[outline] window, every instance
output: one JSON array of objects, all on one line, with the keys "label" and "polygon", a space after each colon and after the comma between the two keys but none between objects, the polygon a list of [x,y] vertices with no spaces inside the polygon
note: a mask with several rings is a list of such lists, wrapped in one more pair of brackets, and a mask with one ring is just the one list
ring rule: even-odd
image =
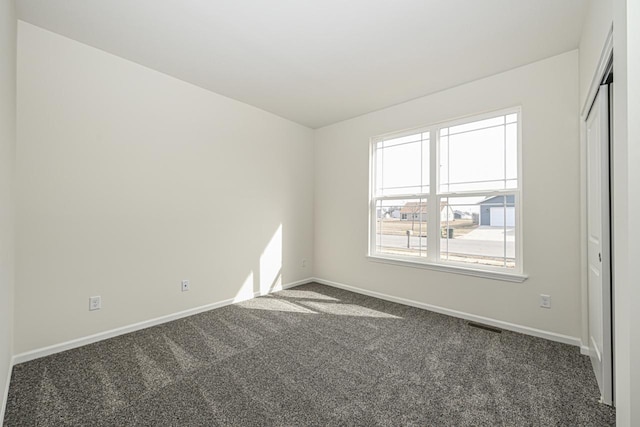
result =
[{"label": "window", "polygon": [[379,259],[404,262],[471,273],[494,272],[492,276],[522,276],[520,203],[521,195],[521,176],[519,162],[520,130],[520,109],[511,109],[490,114],[373,138],[371,150],[371,203],[370,256]]}]

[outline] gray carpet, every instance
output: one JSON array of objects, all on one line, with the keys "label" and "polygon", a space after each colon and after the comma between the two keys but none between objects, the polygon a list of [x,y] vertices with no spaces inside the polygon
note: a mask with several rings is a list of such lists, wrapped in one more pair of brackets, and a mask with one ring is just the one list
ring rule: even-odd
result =
[{"label": "gray carpet", "polygon": [[510,332],[497,333],[468,326],[466,321],[317,284],[309,284],[15,366],[13,371],[4,423],[9,426],[120,426],[137,425],[160,426],[328,426],[332,425],[393,426],[407,425],[434,426],[614,426],[614,410],[598,403],[599,392],[587,358],[574,347]]}]

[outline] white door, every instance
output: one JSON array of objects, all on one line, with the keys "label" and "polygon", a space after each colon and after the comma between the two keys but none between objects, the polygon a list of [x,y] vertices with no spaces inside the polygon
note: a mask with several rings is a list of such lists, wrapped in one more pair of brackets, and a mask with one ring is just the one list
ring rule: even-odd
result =
[{"label": "white door", "polygon": [[610,232],[609,158],[609,85],[602,85],[587,119],[587,210],[588,255],[589,347],[591,360],[604,403],[611,404],[613,399],[612,374],[611,281]]},{"label": "white door", "polygon": [[506,227],[515,227],[515,207],[490,207],[490,226],[505,226],[505,219],[506,221]]}]

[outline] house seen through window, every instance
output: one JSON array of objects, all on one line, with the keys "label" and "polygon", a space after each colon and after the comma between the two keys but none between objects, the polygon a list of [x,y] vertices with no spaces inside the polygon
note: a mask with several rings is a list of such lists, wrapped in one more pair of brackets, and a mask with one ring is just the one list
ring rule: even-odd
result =
[{"label": "house seen through window", "polygon": [[512,109],[504,111],[398,133],[372,139],[372,158],[370,255],[374,257],[431,264],[515,273],[522,273],[520,230],[521,171],[519,167],[520,109]]}]

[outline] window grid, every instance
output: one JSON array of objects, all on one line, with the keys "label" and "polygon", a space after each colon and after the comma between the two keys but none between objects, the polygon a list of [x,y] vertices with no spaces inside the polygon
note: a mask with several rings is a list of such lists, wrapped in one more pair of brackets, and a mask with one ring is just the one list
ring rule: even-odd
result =
[{"label": "window grid", "polygon": [[[426,206],[426,221],[420,220],[418,226],[417,257],[421,262],[439,263],[469,267],[469,262],[451,261],[450,240],[451,224],[460,213],[452,212],[455,206],[463,206],[449,204],[451,198],[460,197],[484,197],[486,201],[498,196],[502,196],[502,265],[485,265],[473,266],[483,270],[495,269],[517,273],[522,273],[521,247],[520,194],[522,172],[520,158],[521,133],[520,108],[443,124],[418,129],[371,140],[373,147],[372,163],[373,167],[371,207],[374,216],[379,201],[387,200],[424,201]],[[502,127],[503,174],[502,178],[451,182],[451,136],[476,132]],[[388,145],[392,147],[420,142],[420,186],[408,185],[391,187],[384,187],[384,155],[387,141],[414,136],[405,142]],[[516,178],[508,175],[507,134],[507,126],[514,123],[517,131],[515,143],[516,157]],[[446,138],[447,149],[446,188],[441,185],[440,160],[441,139]],[[472,184],[498,183],[502,182],[501,188],[494,188],[483,190],[451,191],[451,187]],[[474,125],[472,123],[499,118],[502,123],[463,130],[458,132],[450,132],[453,126]],[[429,144],[429,181],[425,184],[426,171],[424,169],[425,143]],[[383,231],[382,226],[376,227],[378,219],[383,224],[385,218],[375,218],[371,227],[371,236],[376,236],[376,241],[381,242],[376,233]],[[371,255],[380,255],[388,257],[376,243],[371,243]],[[508,236],[509,228],[513,228],[513,251],[508,248]],[[407,192],[390,195],[385,190],[400,190],[407,188]],[[510,227],[509,207],[514,211],[513,223]],[[423,231],[437,238],[423,240]],[[377,156],[382,156],[382,163],[377,162]],[[383,169],[382,174],[376,167],[381,165]],[[446,214],[443,219],[442,209],[446,209]],[[407,231],[407,242],[412,239]],[[508,197],[512,197],[513,202],[509,204]],[[507,253],[514,253],[514,257],[509,257]],[[409,255],[397,258],[413,258]],[[432,199],[435,203],[425,203]],[[421,191],[408,191],[417,188]],[[444,245],[444,254],[440,249]]]}]

